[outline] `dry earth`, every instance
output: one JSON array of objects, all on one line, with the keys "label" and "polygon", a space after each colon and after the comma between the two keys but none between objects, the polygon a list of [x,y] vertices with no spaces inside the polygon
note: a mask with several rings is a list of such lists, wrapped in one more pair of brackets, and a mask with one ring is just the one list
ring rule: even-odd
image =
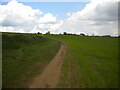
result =
[{"label": "dry earth", "polygon": [[64,56],[65,56],[66,46],[63,42],[60,49],[54,58],[46,67],[41,74],[36,77],[35,78],[32,83],[27,87],[31,88],[58,88],[59,81],[61,73],[61,70],[63,62]]}]

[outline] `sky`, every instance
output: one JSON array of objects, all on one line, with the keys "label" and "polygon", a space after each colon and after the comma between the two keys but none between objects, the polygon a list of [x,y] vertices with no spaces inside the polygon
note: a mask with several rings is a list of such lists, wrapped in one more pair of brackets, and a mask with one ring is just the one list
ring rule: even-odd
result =
[{"label": "sky", "polygon": [[[88,2],[19,2],[27,6],[29,6],[33,8],[34,9],[41,9],[39,10],[44,11],[44,14],[43,15],[50,12],[51,13],[56,16],[57,16],[57,19],[61,20],[62,18],[62,20],[67,18],[68,16],[65,14],[71,12],[75,12],[79,10],[82,10],[85,6],[87,3],[90,3]],[[5,5],[9,4],[7,3],[9,2],[3,2],[0,4]]]},{"label": "sky", "polygon": [[62,19],[66,19],[68,16],[65,14],[71,12],[75,12],[79,10],[83,9],[88,2],[46,2],[48,3],[44,2],[23,2],[23,4],[30,6],[34,9],[40,9],[40,10],[45,12],[43,13],[49,13],[49,12],[58,17],[56,18],[60,20]]},{"label": "sky", "polygon": [[1,2],[0,9],[0,30],[3,32],[13,32],[30,33],[34,33],[38,32],[45,33],[48,31],[49,31],[56,34],[66,32],[70,33],[74,33],[78,34],[83,33],[91,35],[93,34],[98,35],[111,35],[115,36],[118,35],[118,1],[120,0],[117,0],[113,2],[108,2],[110,0],[107,0],[107,2],[101,0],[92,0],[89,2],[19,2],[15,0],[12,0],[8,2]]}]

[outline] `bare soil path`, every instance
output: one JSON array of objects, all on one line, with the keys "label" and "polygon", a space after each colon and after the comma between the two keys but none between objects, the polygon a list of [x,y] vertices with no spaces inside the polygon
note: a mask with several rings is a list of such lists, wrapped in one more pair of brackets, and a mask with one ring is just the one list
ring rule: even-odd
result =
[{"label": "bare soil path", "polygon": [[31,88],[58,88],[59,81],[61,73],[61,70],[63,62],[64,56],[65,56],[66,46],[63,42],[60,49],[54,58],[46,67],[41,74],[36,77],[35,78],[33,82],[27,87]]}]

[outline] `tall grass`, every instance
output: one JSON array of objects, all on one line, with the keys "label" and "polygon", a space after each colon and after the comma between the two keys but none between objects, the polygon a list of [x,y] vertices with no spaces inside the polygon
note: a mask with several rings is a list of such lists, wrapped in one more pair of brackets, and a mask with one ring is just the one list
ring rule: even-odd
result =
[{"label": "tall grass", "polygon": [[42,72],[43,68],[52,60],[58,51],[60,47],[61,43],[58,41],[46,38],[39,35],[29,34],[21,34],[7,33],[3,33],[2,41],[3,41],[2,45],[3,49],[2,62],[3,65],[2,69],[3,73],[2,79],[3,77],[3,88],[18,88],[27,87],[28,84],[33,80],[35,76]]}]

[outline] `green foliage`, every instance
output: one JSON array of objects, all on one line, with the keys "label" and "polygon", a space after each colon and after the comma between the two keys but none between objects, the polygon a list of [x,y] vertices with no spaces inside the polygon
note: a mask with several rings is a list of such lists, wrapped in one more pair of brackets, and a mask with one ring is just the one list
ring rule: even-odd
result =
[{"label": "green foliage", "polygon": [[64,35],[47,35],[46,37],[62,40],[67,44],[67,51],[64,62],[63,67],[63,75],[61,79],[60,85],[61,87],[84,88],[117,88],[118,86],[118,38],[108,37],[101,37],[83,36]]},{"label": "green foliage", "polygon": [[43,68],[52,60],[58,51],[60,47],[61,43],[58,41],[46,38],[39,35],[33,34],[21,34],[15,33],[17,34],[11,33],[3,33],[2,42],[3,42],[2,45],[3,49],[2,62],[3,69],[2,67],[3,73],[2,72],[3,84],[3,88],[16,88],[27,87],[27,85],[32,79],[30,78],[34,78],[37,74],[42,72]]}]

